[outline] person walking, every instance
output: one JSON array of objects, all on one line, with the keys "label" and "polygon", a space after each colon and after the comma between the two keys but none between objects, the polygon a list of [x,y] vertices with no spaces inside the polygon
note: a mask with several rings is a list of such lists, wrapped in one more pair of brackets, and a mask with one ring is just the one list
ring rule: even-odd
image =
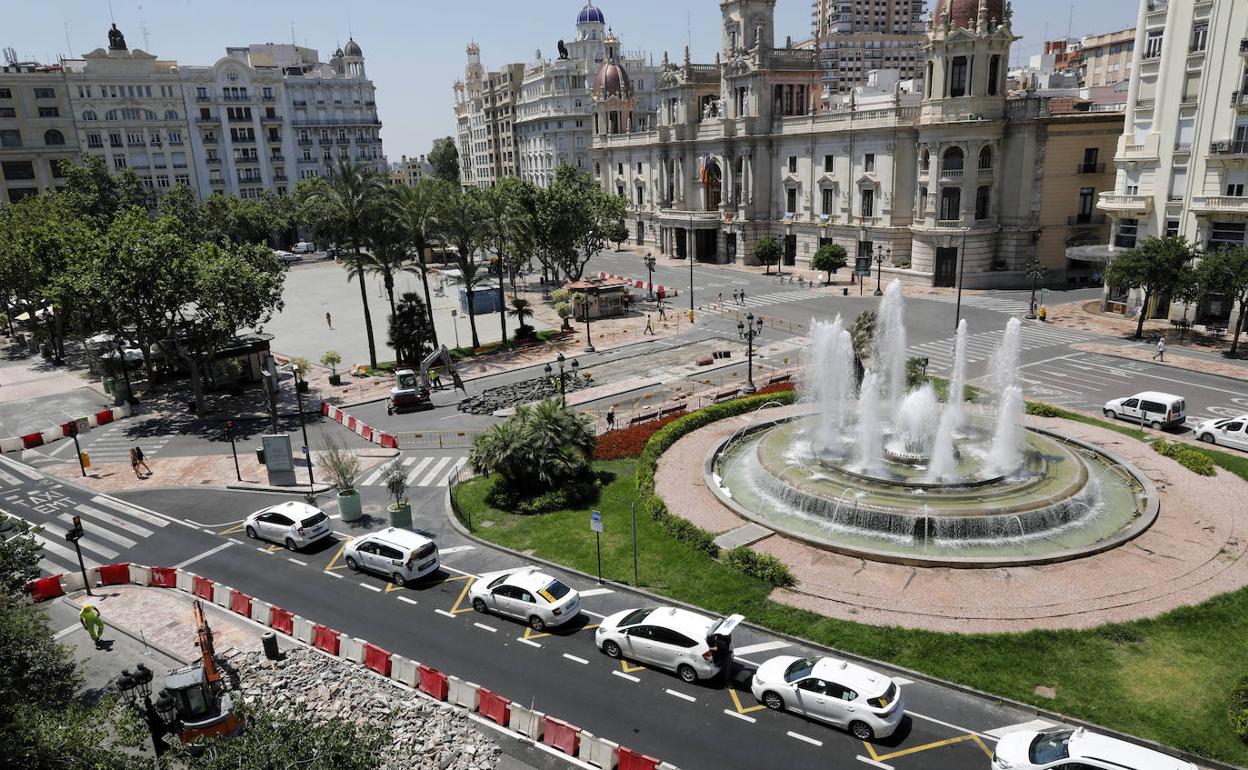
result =
[{"label": "person walking", "polygon": [[325,314],[325,318],[328,328],[333,330],[331,313],[327,311]]},{"label": "person walking", "polygon": [[132,468],[137,478],[141,478],[139,471],[139,463],[137,457],[137,451],[135,447],[131,447],[129,451],[129,457]]},{"label": "person walking", "polygon": [[717,304],[718,304],[722,306],[722,292],[718,292]]},{"label": "person walking", "polygon": [[91,604],[85,604],[80,612],[79,617],[81,624],[87,632],[97,648],[102,646],[101,638],[104,630],[104,624],[98,610]]},{"label": "person walking", "polygon": [[152,475],[152,471],[146,462],[143,450],[137,444],[134,448],[135,468],[137,474],[139,465],[147,472],[148,476]]},{"label": "person walking", "polygon": [[643,332],[643,336],[647,334],[650,335],[654,335],[655,333],[652,327],[651,317],[647,313],[646,318],[646,324],[645,328]]},{"label": "person walking", "polygon": [[666,320],[665,311],[665,305],[661,302],[659,302],[658,305],[659,316],[660,320]]},{"label": "person walking", "polygon": [[737,298],[738,292],[735,288],[732,293],[732,300],[735,305],[737,302]]},{"label": "person walking", "polygon": [[615,423],[615,417],[614,406],[610,406],[608,411],[606,415],[606,421],[608,429],[613,431]]},{"label": "person walking", "polygon": [[745,290],[741,289],[739,293],[740,300],[740,304],[743,305],[745,304]]},{"label": "person walking", "polygon": [[1158,338],[1157,351],[1153,357],[1153,361],[1159,361],[1164,363],[1164,357],[1166,345],[1165,338],[1164,336]]}]

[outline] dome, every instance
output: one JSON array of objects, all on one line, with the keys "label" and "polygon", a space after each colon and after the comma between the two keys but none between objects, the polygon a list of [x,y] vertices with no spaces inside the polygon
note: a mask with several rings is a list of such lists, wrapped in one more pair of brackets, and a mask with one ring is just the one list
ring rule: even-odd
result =
[{"label": "dome", "polygon": [[625,69],[613,59],[604,62],[599,68],[595,81],[594,92],[597,99],[620,98],[631,98],[632,94],[631,81]]},{"label": "dome", "polygon": [[351,38],[349,38],[348,42],[344,48],[344,52],[346,56],[363,57],[362,50],[358,44]]},{"label": "dome", "polygon": [[[932,17],[936,26],[943,26],[948,12],[947,6],[951,6],[952,17],[951,27],[975,28],[978,15],[979,0],[938,0],[935,11]],[[987,11],[986,15],[988,20],[995,20],[999,23],[1004,20],[1004,13],[1003,0],[986,0]]]},{"label": "dome", "polygon": [[593,6],[591,0],[583,7],[578,16],[577,20],[577,24],[592,23],[605,24],[605,19],[601,10]]}]

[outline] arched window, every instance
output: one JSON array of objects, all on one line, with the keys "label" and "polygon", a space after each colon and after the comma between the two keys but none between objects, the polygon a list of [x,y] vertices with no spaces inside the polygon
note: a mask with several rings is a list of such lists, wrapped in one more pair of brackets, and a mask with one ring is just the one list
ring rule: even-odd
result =
[{"label": "arched window", "polygon": [[949,170],[959,171],[964,168],[964,156],[962,150],[957,147],[950,147],[945,152],[942,159],[942,171],[951,171]]},{"label": "arched window", "polygon": [[117,111],[115,110],[106,111],[105,120],[110,121],[117,121]]},{"label": "arched window", "polygon": [[985,146],[979,153],[978,166],[979,170],[988,170],[992,169],[992,151],[990,147]]},{"label": "arched window", "polygon": [[59,130],[53,129],[48,129],[44,135],[44,141],[46,146],[62,146],[66,143],[63,135]]},{"label": "arched window", "polygon": [[85,110],[82,117],[84,121],[97,121],[97,114],[92,110]]},{"label": "arched window", "polygon": [[179,116],[178,112],[174,110],[167,110],[164,116],[166,120],[178,120]]},{"label": "arched window", "polygon": [[929,151],[926,147],[921,150],[919,161],[921,170],[926,171],[929,169],[930,161],[930,155]]}]

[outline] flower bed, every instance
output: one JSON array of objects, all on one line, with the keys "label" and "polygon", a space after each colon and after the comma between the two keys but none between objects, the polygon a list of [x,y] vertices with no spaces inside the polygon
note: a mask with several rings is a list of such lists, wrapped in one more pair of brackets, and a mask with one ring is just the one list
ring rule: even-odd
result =
[{"label": "flower bed", "polygon": [[638,457],[651,436],[666,425],[685,415],[682,411],[625,428],[608,431],[598,436],[593,455],[595,460],[611,460]]}]

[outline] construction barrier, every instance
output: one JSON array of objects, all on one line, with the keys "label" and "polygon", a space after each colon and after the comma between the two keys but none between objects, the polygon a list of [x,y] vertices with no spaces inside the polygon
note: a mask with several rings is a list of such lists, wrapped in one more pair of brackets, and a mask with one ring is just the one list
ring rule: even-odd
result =
[{"label": "construction barrier", "polygon": [[129,582],[141,586],[145,586],[149,585],[150,579],[150,568],[145,566],[130,564],[128,569],[129,575]]},{"label": "construction barrier", "polygon": [[418,685],[418,671],[419,663],[398,654],[392,654],[390,658],[392,666],[390,675],[393,680],[414,688]]},{"label": "construction barrier", "polygon": [[656,770],[659,766],[660,760],[620,746],[617,750],[618,758],[618,766],[619,770]]},{"label": "construction barrier", "polygon": [[214,595],[214,582],[208,579],[198,576],[193,576],[191,592],[193,595],[211,602]]},{"label": "construction barrier", "polygon": [[131,415],[132,411],[129,405],[123,405],[74,419],[42,430],[29,433],[19,437],[10,437],[0,438],[0,452],[9,452],[32,448],[56,442],[72,435],[70,424],[76,424],[81,431],[107,424]]},{"label": "construction barrier", "polygon": [[275,630],[291,636],[296,636],[294,628],[294,618],[293,613],[284,610],[276,606],[272,606],[270,612],[267,625]]},{"label": "construction barrier", "polygon": [[479,705],[478,710],[481,715],[502,726],[508,726],[510,719],[510,700],[491,691],[481,686],[478,690]]},{"label": "construction barrier", "polygon": [[52,576],[30,582],[27,587],[33,601],[40,602],[60,596],[65,593],[61,584],[60,576]]},{"label": "construction barrier", "polygon": [[566,722],[549,716],[544,716],[542,743],[558,749],[564,753],[572,756],[576,756],[581,729]]},{"label": "construction barrier", "polygon": [[448,676],[448,701],[455,705],[463,707],[471,711],[477,711],[479,703],[479,686],[452,676]]},{"label": "construction barrier", "polygon": [[230,606],[233,589],[223,585],[215,585],[212,600],[214,604],[228,610]]},{"label": "construction barrier", "polygon": [[238,590],[233,590],[230,594],[230,603],[229,608],[234,612],[248,618],[252,618],[252,600],[250,596]]},{"label": "construction barrier", "polygon": [[364,654],[362,641],[345,635],[340,638],[340,649],[338,655],[345,660],[358,664],[363,662]]},{"label": "construction barrier", "polygon": [[88,568],[86,577],[80,572],[65,573],[61,576],[61,580],[63,589],[66,593],[70,593],[85,589],[89,580],[94,584],[96,570],[93,568]]},{"label": "construction barrier", "polygon": [[439,701],[446,701],[449,693],[448,677],[440,671],[424,665],[418,665],[419,679],[418,689]]},{"label": "construction barrier", "polygon": [[512,701],[509,705],[511,729],[536,741],[541,739],[542,735],[544,713],[526,708]]},{"label": "construction barrier", "polygon": [[398,445],[397,440],[394,435],[383,432],[378,433],[378,443],[381,447],[397,449]]},{"label": "construction barrier", "polygon": [[365,642],[363,645],[363,664],[368,668],[388,678],[392,675],[392,659],[391,654],[387,651],[370,643]]},{"label": "construction barrier", "polygon": [[316,624],[300,616],[295,615],[293,618],[293,636],[299,641],[311,645],[313,640]]},{"label": "construction barrier", "polygon": [[314,647],[335,656],[339,654],[341,634],[337,631],[320,624],[314,624],[312,643]]},{"label": "construction barrier", "polygon": [[193,589],[195,574],[181,569],[177,569],[176,576],[176,588],[187,593],[191,593]]},{"label": "construction barrier", "polygon": [[254,621],[267,626],[271,617],[272,605],[268,603],[253,597],[250,602],[251,608],[250,618]]},{"label": "construction barrier", "polygon": [[150,570],[149,585],[153,587],[177,588],[178,572],[176,568],[162,567],[152,567]]},{"label": "construction barrier", "polygon": [[605,770],[611,770],[616,767],[618,759],[616,751],[619,746],[615,742],[597,737],[583,730],[579,736],[580,744],[577,756],[580,760]]}]

